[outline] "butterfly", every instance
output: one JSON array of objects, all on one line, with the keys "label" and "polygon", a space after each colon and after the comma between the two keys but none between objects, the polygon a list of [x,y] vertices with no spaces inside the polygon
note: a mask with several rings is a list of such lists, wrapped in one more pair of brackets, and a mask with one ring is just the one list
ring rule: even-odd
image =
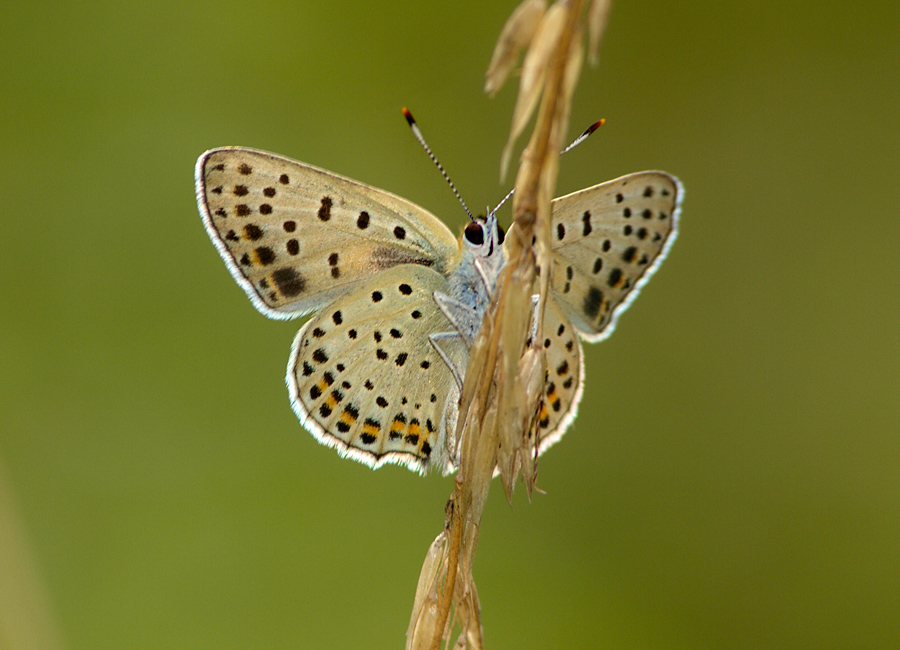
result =
[{"label": "butterfly", "polygon": [[[196,196],[204,225],[230,272],[258,310],[270,318],[289,319],[313,313],[294,338],[286,376],[291,405],[304,427],[339,454],[375,467],[395,462],[421,472],[435,467],[448,474],[459,464],[455,436],[459,395],[470,348],[506,259],[503,233],[494,214],[472,220],[457,239],[435,215],[399,196],[279,155],[242,147],[225,147],[204,152],[196,162]],[[582,341],[597,342],[611,333],[618,319],[663,260],[675,239],[683,190],[677,178],[655,170],[627,175],[552,201],[552,265],[543,329],[549,371],[538,418],[539,454],[559,440],[576,415],[584,379]]]}]

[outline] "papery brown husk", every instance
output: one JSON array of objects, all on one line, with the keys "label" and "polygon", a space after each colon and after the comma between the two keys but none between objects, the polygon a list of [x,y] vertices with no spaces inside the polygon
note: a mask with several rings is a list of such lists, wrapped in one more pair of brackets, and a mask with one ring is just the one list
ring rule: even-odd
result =
[{"label": "papery brown husk", "polygon": [[[536,477],[536,416],[543,392],[547,368],[542,346],[525,347],[535,311],[531,296],[538,288],[537,323],[541,326],[549,273],[537,274],[537,267],[549,270],[550,232],[550,202],[556,182],[559,152],[582,56],[580,0],[558,1],[546,12],[528,47],[540,60],[531,72],[525,99],[520,89],[520,104],[542,100],[534,131],[521,159],[513,205],[514,225],[507,235],[509,259],[500,277],[482,326],[472,346],[461,393],[457,437],[460,441],[459,467],[447,509],[445,528],[430,548],[423,567],[407,637],[407,649],[439,649],[442,640],[449,640],[452,625],[458,624],[461,630],[453,647],[479,650],[484,646],[480,607],[472,571],[484,506],[495,471],[500,474],[508,498],[521,471],[530,496]],[[515,123],[510,141],[517,137]],[[516,118],[523,129],[522,115]],[[455,622],[449,615],[455,610]]]}]

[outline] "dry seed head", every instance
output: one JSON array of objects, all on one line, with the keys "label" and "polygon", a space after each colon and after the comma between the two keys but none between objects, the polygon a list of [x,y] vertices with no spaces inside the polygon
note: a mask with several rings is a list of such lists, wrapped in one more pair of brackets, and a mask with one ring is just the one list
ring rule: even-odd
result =
[{"label": "dry seed head", "polygon": [[[568,103],[575,81],[569,76],[579,69],[582,50],[570,43],[583,6],[581,0],[560,0],[541,16],[539,27],[526,30],[530,35],[512,133],[504,154],[507,165],[512,144],[522,132],[543,93],[543,103],[532,138],[522,158],[514,201],[515,227],[511,229],[509,258],[471,349],[460,397],[456,439],[460,441],[460,462],[446,524],[447,554],[436,577],[434,557],[427,559],[419,589],[420,595],[434,578],[438,581],[436,609],[430,610],[432,600],[418,596],[406,648],[419,648],[430,635],[432,650],[439,649],[442,639],[448,647],[454,622],[450,616],[451,604],[461,631],[454,646],[458,650],[481,650],[483,643],[480,609],[472,571],[484,505],[495,469],[503,474],[504,488],[509,496],[520,468],[530,494],[535,481],[535,426],[543,399],[549,357],[544,349],[523,350],[533,313],[531,296],[535,288],[535,252],[542,268],[549,270],[539,277],[538,322],[533,339],[542,341],[544,304],[549,293],[550,201],[556,176],[561,135],[560,120],[568,119]],[[506,77],[517,41],[506,41],[522,34],[504,34],[486,83],[490,91]],[[537,235],[536,250],[532,248],[533,235]]]},{"label": "dry seed head", "polygon": [[609,13],[612,4],[611,0],[593,0],[589,8],[587,18],[589,33],[589,54],[590,60],[593,65],[597,65],[599,57],[599,50],[603,35],[608,21]]},{"label": "dry seed head", "polygon": [[421,571],[417,587],[411,620],[407,633],[407,648],[411,650],[427,649],[430,645],[432,632],[436,625],[438,592],[441,577],[446,570],[447,550],[447,538],[446,531],[442,531],[430,546]]},{"label": "dry seed head", "polygon": [[508,412],[501,414],[500,427],[500,438],[501,444],[498,454],[497,464],[507,499],[511,499],[514,484],[520,468],[523,475],[523,481],[530,496],[534,483],[534,465],[535,450],[539,441],[536,424],[538,409],[534,406],[540,404],[546,376],[546,355],[543,349],[531,348],[526,350],[517,364],[511,399],[507,406]]},{"label": "dry seed head", "polygon": [[571,98],[574,92],[581,70],[584,52],[583,39],[583,31],[579,25],[574,32],[572,39],[572,45],[569,51],[569,56],[566,63],[565,76],[563,82],[563,89],[567,101],[565,102],[567,106],[571,106]]},{"label": "dry seed head", "polygon": [[562,82],[562,91],[565,99],[560,105],[562,110],[554,127],[559,130],[560,137],[553,139],[557,143],[562,141],[568,131],[571,102],[581,71],[584,55],[583,31],[579,25],[572,36],[572,43],[569,51]]},{"label": "dry seed head", "polygon": [[502,86],[516,61],[521,50],[530,43],[539,25],[545,10],[546,4],[545,0],[524,0],[510,16],[504,26],[497,41],[486,75],[485,92],[492,95]]},{"label": "dry seed head", "polygon": [[566,4],[557,2],[543,16],[539,27],[525,56],[516,105],[514,111],[510,136],[504,149],[501,161],[501,178],[505,176],[513,144],[522,132],[534,111],[543,88],[543,79],[548,66],[557,46],[560,35],[565,27],[568,9]]}]

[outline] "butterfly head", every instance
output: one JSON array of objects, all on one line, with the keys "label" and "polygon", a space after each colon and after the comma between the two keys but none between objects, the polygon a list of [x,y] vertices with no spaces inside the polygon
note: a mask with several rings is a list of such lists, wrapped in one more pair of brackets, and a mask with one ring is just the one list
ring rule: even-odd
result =
[{"label": "butterfly head", "polygon": [[463,232],[462,239],[466,251],[477,257],[490,258],[501,248],[504,240],[504,232],[497,221],[495,213],[489,213],[487,217],[477,217],[466,226]]}]

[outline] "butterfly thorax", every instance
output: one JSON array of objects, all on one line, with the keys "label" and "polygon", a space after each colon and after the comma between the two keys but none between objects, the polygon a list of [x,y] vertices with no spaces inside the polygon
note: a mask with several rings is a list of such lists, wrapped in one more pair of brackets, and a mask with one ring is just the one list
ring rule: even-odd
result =
[{"label": "butterfly thorax", "polygon": [[492,213],[486,219],[473,221],[463,231],[460,261],[446,275],[446,292],[434,290],[433,297],[437,306],[452,326],[451,330],[432,333],[428,338],[455,380],[449,388],[435,447],[438,451],[428,462],[448,471],[457,465],[458,441],[456,435],[458,411],[457,406],[471,347],[484,319],[500,274],[506,262],[506,254],[502,245],[503,235]]}]

